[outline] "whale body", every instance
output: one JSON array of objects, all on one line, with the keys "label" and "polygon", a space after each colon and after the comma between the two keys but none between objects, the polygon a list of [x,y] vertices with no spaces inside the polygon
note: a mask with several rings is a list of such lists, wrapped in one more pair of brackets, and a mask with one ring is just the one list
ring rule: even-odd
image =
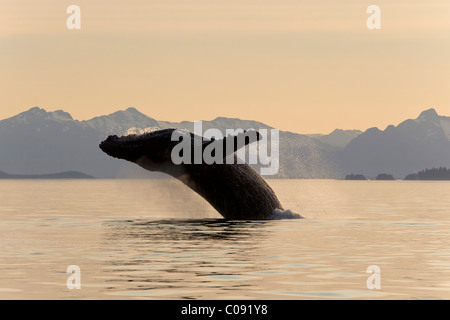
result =
[{"label": "whale body", "polygon": [[[172,134],[176,129],[164,129],[139,135],[117,136],[110,136],[100,143],[101,150],[113,157],[133,162],[147,170],[163,172],[177,179],[199,194],[215,208],[224,218],[234,220],[260,220],[264,219],[301,218],[301,216],[289,210],[285,211],[273,190],[261,176],[248,164],[237,161],[236,150],[244,145],[235,144],[232,150],[223,150],[223,157],[233,157],[234,161],[208,164],[203,159],[200,163],[195,162],[175,164],[171,157],[173,148],[180,142],[171,140]],[[203,150],[210,144],[219,142],[217,140],[200,137],[201,146]],[[256,131],[256,135],[248,136],[244,143],[248,144],[260,139],[260,135]],[[199,137],[189,131],[192,148]],[[233,139],[237,142],[239,135],[222,139],[222,145],[226,146],[225,139]]]}]

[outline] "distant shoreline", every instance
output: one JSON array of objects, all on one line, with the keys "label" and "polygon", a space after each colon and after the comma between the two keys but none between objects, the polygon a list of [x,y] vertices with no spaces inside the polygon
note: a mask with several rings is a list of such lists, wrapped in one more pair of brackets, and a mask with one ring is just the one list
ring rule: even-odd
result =
[{"label": "distant shoreline", "polygon": [[36,175],[36,174],[31,175],[17,174],[10,174],[0,171],[0,179],[5,180],[37,180],[41,179],[44,180],[67,179],[96,179],[95,177],[76,171],[70,171],[58,173]]},{"label": "distant shoreline", "polygon": [[[169,179],[169,176],[147,177],[138,177],[134,176],[126,177],[105,177],[99,178],[77,171],[67,171],[58,173],[42,174],[11,174],[1,171],[0,172],[0,180],[79,180],[145,180],[149,179],[152,180]],[[322,179],[318,178],[314,179],[290,178],[270,178],[267,180],[326,180],[359,181],[450,181],[450,176],[442,177],[423,175],[424,172],[430,173],[435,171],[438,169],[428,169],[418,174],[410,174],[404,179],[396,179],[391,176],[387,178],[383,176],[384,177],[377,176],[377,178],[367,178],[363,175],[357,174],[351,174],[342,179],[338,178],[328,178]],[[441,168],[440,170],[447,170],[450,174],[450,169]]]}]

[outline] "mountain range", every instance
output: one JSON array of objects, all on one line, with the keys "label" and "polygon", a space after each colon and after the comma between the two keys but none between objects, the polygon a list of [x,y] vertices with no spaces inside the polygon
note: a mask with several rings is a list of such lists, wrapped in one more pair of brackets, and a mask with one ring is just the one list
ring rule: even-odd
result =
[{"label": "mountain range", "polygon": [[396,177],[404,178],[408,174],[416,172],[423,169],[450,165],[450,117],[439,116],[433,108],[422,112],[418,118],[406,120],[396,126],[390,125],[382,131],[377,128],[370,128],[360,135],[351,140],[345,148],[334,156],[334,162],[339,163],[341,169],[346,172],[361,173],[372,178],[380,173],[387,173],[392,174]]},{"label": "mountain range", "polygon": [[[278,174],[271,178],[342,178],[347,174],[353,173],[373,177],[380,173],[386,173],[402,178],[407,174],[431,167],[450,166],[450,117],[439,116],[433,108],[421,113],[418,118],[405,121],[396,126],[390,125],[383,131],[373,127],[365,131],[336,129],[328,135],[318,134],[307,135],[280,130],[280,165]],[[56,172],[77,171],[99,178],[132,177],[161,177],[130,163],[112,158],[103,153],[98,147],[99,142],[112,134],[121,135],[132,132],[142,132],[151,128],[183,128],[193,131],[193,121],[173,122],[156,120],[132,108],[82,121],[76,120],[68,113],[61,110],[50,112],[38,107],[34,107],[13,117],[0,121],[0,170],[12,174],[42,175]],[[225,129],[273,129],[269,125],[256,121],[219,117],[210,121],[203,121],[203,129],[216,128],[225,133]]]}]

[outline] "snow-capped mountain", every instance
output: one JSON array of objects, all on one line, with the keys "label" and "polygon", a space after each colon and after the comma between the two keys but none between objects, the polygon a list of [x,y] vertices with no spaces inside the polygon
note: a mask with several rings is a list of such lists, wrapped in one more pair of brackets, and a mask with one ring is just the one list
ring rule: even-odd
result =
[{"label": "snow-capped mountain", "polygon": [[390,125],[383,132],[377,128],[371,128],[355,138],[341,151],[335,159],[347,173],[358,173],[373,177],[380,173],[390,173],[397,177],[403,178],[406,174],[433,167],[450,166],[450,118],[438,115],[434,109],[429,109],[422,112],[418,118],[404,121],[397,126]]},{"label": "snow-capped mountain", "polygon": [[100,132],[103,136],[114,135],[122,135],[126,133],[129,129],[133,127],[142,129],[154,127],[159,127],[158,123],[155,119],[151,118],[140,112],[136,108],[131,107],[124,110],[118,111],[108,115],[98,116],[86,121],[81,122],[91,127]]},{"label": "snow-capped mountain", "polygon": [[97,177],[108,177],[114,175],[121,168],[121,164],[117,164],[107,156],[98,151],[98,144],[102,135],[99,131],[84,123],[73,119],[71,115],[61,110],[51,112],[35,107],[27,111],[10,118],[0,121],[0,170],[12,174],[45,174],[68,171],[79,171]]},{"label": "snow-capped mountain", "polygon": [[343,148],[347,146],[349,142],[362,133],[362,131],[358,130],[348,130],[336,129],[328,135],[318,134],[313,134],[307,135],[318,140],[326,144],[339,149]]},{"label": "snow-capped mountain", "polygon": [[[409,173],[435,166],[450,166],[450,117],[439,116],[433,108],[421,113],[418,118],[404,121],[397,126],[389,126],[383,131],[373,127],[362,133],[357,130],[336,130],[328,135],[304,135],[280,130],[280,164],[278,174],[271,178],[343,178],[346,174],[353,173],[363,174],[369,177],[375,176],[380,173],[388,173],[398,177],[403,177]],[[132,108],[84,121],[74,120],[70,114],[61,110],[51,112],[35,107],[13,117],[0,121],[0,170],[12,174],[44,174],[68,171],[79,171],[97,177],[151,176],[148,172],[133,164],[108,157],[98,147],[99,142],[111,134],[123,135],[132,130],[140,132],[154,128],[181,128],[193,130],[193,122],[188,121],[178,122],[158,121]],[[203,121],[203,131],[213,127],[223,131],[227,129],[272,129],[272,127],[258,121],[219,117],[210,121]]]},{"label": "snow-capped mountain", "polygon": [[[245,130],[250,129],[258,130],[261,129],[265,129],[269,130],[273,128],[265,124],[257,121],[247,120],[243,120],[235,118],[218,117],[213,120],[207,121],[202,121],[203,130],[206,130],[212,128],[218,129],[225,133],[226,129],[237,129],[237,128]],[[194,131],[194,122],[188,121],[184,121],[180,122],[158,121],[160,128],[173,128],[186,129],[190,131]]]},{"label": "snow-capped mountain", "polygon": [[[52,112],[36,107],[11,118],[0,121],[0,170],[13,174],[42,174],[75,170],[97,177],[113,177],[126,175],[130,173],[134,176],[149,175],[146,171],[132,164],[108,157],[98,147],[99,142],[111,134],[123,135],[131,129],[138,133],[150,128],[165,128],[172,127],[193,130],[193,122],[186,121],[178,123],[163,121],[158,121],[143,114],[134,108],[130,108],[107,115],[101,116],[85,121],[74,120],[68,113],[60,110]],[[335,177],[334,171],[327,159],[328,145],[305,135],[280,131],[280,166],[278,174],[273,178],[315,178]],[[273,129],[269,126],[256,121],[219,117],[210,121],[203,121],[203,130],[214,128],[221,129],[225,135],[225,129]]]}]

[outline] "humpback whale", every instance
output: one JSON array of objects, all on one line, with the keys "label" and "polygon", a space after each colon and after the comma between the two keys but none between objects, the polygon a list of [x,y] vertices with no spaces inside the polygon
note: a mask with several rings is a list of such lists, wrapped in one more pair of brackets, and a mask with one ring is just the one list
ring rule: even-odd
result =
[{"label": "humpback whale", "polygon": [[[225,219],[236,220],[256,220],[301,218],[301,216],[289,210],[285,211],[273,190],[263,178],[247,163],[238,163],[235,151],[246,145],[262,138],[256,130],[254,135],[247,135],[245,131],[234,136],[229,136],[219,140],[202,138],[191,132],[186,132],[193,150],[196,144],[203,150],[212,144],[220,142],[223,147],[222,157],[233,157],[235,161],[229,161],[221,163],[207,163],[203,160],[195,162],[175,164],[172,158],[172,149],[181,142],[172,139],[172,134],[176,129],[163,129],[139,135],[134,134],[120,137],[113,135],[101,142],[99,146],[101,150],[110,156],[132,162],[150,171],[156,171],[165,173],[177,179],[199,194],[215,208]],[[238,143],[241,134],[245,135],[244,143]],[[225,148],[230,142],[234,142],[232,148]],[[194,161],[194,152],[190,156]]]}]

